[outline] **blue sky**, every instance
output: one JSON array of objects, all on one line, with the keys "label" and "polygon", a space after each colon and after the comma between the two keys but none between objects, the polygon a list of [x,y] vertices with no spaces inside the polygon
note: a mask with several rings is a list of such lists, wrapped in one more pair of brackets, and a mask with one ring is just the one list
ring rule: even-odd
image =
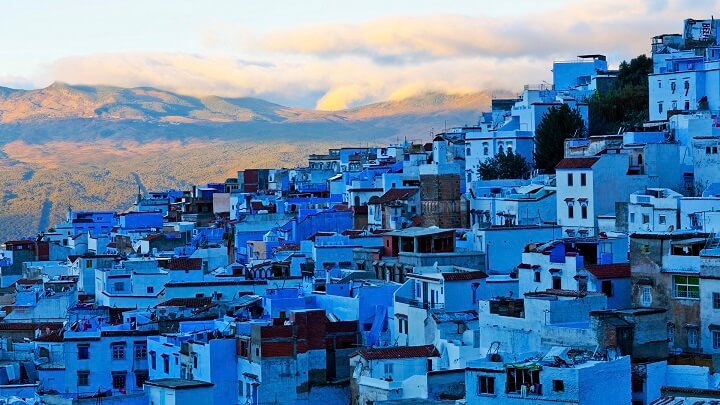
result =
[{"label": "blue sky", "polygon": [[430,1],[426,0],[310,1],[63,1],[38,0],[30,2],[3,2],[0,6],[4,21],[0,26],[0,86],[31,88],[43,87],[56,80],[82,84],[104,84],[124,86],[150,85],[190,94],[215,94],[227,96],[256,96],[294,105],[334,109],[431,90],[451,92],[513,90],[524,83],[548,80],[551,60],[571,58],[578,53],[607,53],[611,63],[648,51],[651,35],[680,31],[683,17],[704,18],[719,8],[716,0],[574,1],[567,0],[498,2],[494,1]]}]

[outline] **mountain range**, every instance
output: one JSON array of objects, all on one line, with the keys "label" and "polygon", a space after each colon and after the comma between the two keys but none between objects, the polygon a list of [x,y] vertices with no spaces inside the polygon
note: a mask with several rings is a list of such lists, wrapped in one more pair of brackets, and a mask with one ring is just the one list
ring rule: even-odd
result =
[{"label": "mountain range", "polygon": [[256,98],[197,97],[147,87],[129,88],[77,85],[57,82],[43,89],[25,90],[0,87],[0,240],[28,236],[48,228],[61,219],[68,204],[77,210],[104,209],[124,210],[128,207],[137,189],[155,189],[181,187],[208,181],[221,181],[247,167],[288,167],[306,162],[307,154],[322,151],[330,147],[382,144],[403,139],[427,142],[433,133],[445,127],[476,123],[480,111],[489,107],[491,95],[483,92],[464,94],[428,93],[404,99],[376,103],[339,111],[323,111],[285,106]]}]

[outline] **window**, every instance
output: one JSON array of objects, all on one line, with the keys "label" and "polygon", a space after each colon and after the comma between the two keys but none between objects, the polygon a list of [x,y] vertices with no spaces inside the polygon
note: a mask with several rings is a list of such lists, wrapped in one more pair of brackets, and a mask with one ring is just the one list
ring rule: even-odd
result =
[{"label": "window", "polygon": [[658,88],[662,88],[662,83],[663,82],[659,81],[656,83],[658,84]]},{"label": "window", "polygon": [[567,178],[567,182],[568,186],[573,186],[573,175],[572,173],[568,173]]},{"label": "window", "polygon": [[587,219],[587,207],[586,205],[582,205],[581,208],[581,215],[582,219]]},{"label": "window", "polygon": [[193,357],[193,366],[196,370],[198,366],[198,358],[197,354],[194,354]]},{"label": "window", "polygon": [[148,294],[150,294],[154,293],[154,287],[152,286],[148,286],[146,290]]},{"label": "window", "polygon": [[385,363],[384,366],[384,371],[386,376],[391,375],[393,372],[393,363]]},{"label": "window", "polygon": [[150,352],[151,362],[151,367],[154,371],[156,368],[156,352],[152,351]]},{"label": "window", "polygon": [[608,297],[612,297],[613,295],[613,285],[611,280],[603,280],[601,284],[601,289],[602,293]]},{"label": "window", "polygon": [[85,265],[86,268],[92,268],[92,260],[86,260]]},{"label": "window", "polygon": [[240,397],[244,396],[244,383],[243,381],[239,381],[238,388],[238,396]]},{"label": "window", "polygon": [[142,343],[135,343],[134,348],[134,358],[137,359],[146,359],[147,357],[147,347],[145,343],[144,342]]},{"label": "window", "polygon": [[663,112],[663,104],[664,103],[660,102],[658,104],[658,112],[661,113]]},{"label": "window", "polygon": [[169,361],[169,356],[165,354],[162,355],[163,361],[163,372],[166,374],[170,373],[169,372],[169,366],[170,362]]},{"label": "window", "polygon": [[650,222],[649,218],[649,214],[642,214],[642,224],[648,224]]},{"label": "window", "polygon": [[582,173],[581,172],[580,177],[581,186],[586,186],[587,182],[587,177],[586,173]]},{"label": "window", "polygon": [[89,345],[87,344],[80,344],[82,345],[77,345],[78,355],[78,360],[85,360],[89,359]]},{"label": "window", "polygon": [[658,219],[658,223],[661,225],[665,225],[667,221],[666,216],[667,215],[659,215]]},{"label": "window", "polygon": [[568,218],[573,218],[574,216],[574,206],[572,205],[568,205]]},{"label": "window", "polygon": [[553,380],[553,391],[558,392],[563,392],[564,390],[564,381],[562,380]]},{"label": "window", "polygon": [[484,156],[488,156],[489,154],[489,144],[486,142],[485,142],[481,145],[483,145],[483,154]]},{"label": "window", "polygon": [[715,292],[713,293],[712,294],[712,299],[713,309],[720,309],[720,293]]},{"label": "window", "polygon": [[690,102],[686,100],[684,103],[684,110],[690,110]]},{"label": "window", "polygon": [[508,368],[506,372],[507,373],[506,386],[506,393],[522,393],[522,387],[528,387],[535,388],[534,393],[536,395],[541,395],[539,384],[540,384],[540,370],[534,369],[524,369]]},{"label": "window", "polygon": [[112,359],[115,360],[121,360],[125,359],[125,344],[123,343],[113,343],[111,346],[112,355]]},{"label": "window", "polygon": [[537,283],[541,282],[541,273],[539,271],[535,271],[534,274],[534,281]]},{"label": "window", "polygon": [[695,276],[684,276],[674,275],[673,278],[673,295],[675,298],[688,299],[699,299],[699,277]]},{"label": "window", "polygon": [[491,395],[495,394],[495,378],[487,376],[478,376],[478,395]]},{"label": "window", "polygon": [[706,146],[705,150],[706,154],[711,154],[711,148],[710,146]]},{"label": "window", "polygon": [[554,278],[553,276],[552,287],[553,289],[560,290],[562,289],[561,277],[555,276]]},{"label": "window", "polygon": [[469,156],[471,156],[471,148],[468,147],[466,151],[466,155]]},{"label": "window", "polygon": [[89,380],[89,376],[90,372],[88,371],[78,371],[77,374],[77,385],[80,386],[88,386],[90,385]]},{"label": "window", "polygon": [[116,389],[121,390],[126,388],[126,372],[113,372],[112,375],[112,384],[114,389]]},{"label": "window", "polygon": [[677,110],[677,101],[675,100],[673,101],[672,102],[672,108],[673,110]]},{"label": "window", "polygon": [[149,376],[149,374],[147,370],[137,370],[133,373],[135,373],[135,381],[136,387],[141,388],[143,387],[144,382],[148,380]]},{"label": "window", "polygon": [[645,307],[649,307],[652,303],[652,291],[651,287],[647,286],[643,286],[642,289],[640,300],[641,305]]},{"label": "window", "polygon": [[688,347],[693,348],[697,348],[697,334],[698,332],[696,328],[688,328],[687,331],[687,341]]},{"label": "window", "polygon": [[630,213],[630,223],[634,223],[635,221],[635,213]]},{"label": "window", "polygon": [[712,339],[713,349],[720,349],[720,331],[713,331],[712,334]]},{"label": "window", "polygon": [[676,89],[676,83],[675,81],[671,81],[670,83],[671,89],[672,94],[674,94]]},{"label": "window", "polygon": [[114,286],[114,291],[117,292],[123,292],[124,290],[124,283],[122,282],[116,282],[112,285]]},{"label": "window", "polygon": [[713,146],[712,149],[712,154],[718,154],[718,148],[717,146]]}]

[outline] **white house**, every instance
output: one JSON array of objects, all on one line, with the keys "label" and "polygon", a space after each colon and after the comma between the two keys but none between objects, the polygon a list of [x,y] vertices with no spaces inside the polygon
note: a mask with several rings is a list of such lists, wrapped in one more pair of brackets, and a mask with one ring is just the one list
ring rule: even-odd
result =
[{"label": "white house", "polygon": [[569,348],[555,347],[543,356],[528,357],[524,360],[512,354],[498,355],[495,362],[491,359],[472,361],[466,371],[465,385],[466,389],[465,404],[546,404],[567,403],[591,405],[601,402],[608,404],[631,404],[631,364],[629,356],[610,359],[594,360],[591,352],[570,359],[567,355]]},{"label": "white house", "polygon": [[682,195],[670,189],[658,188],[649,188],[642,192],[637,192],[630,194],[630,199],[628,207],[628,232],[633,233],[639,231],[666,232],[675,229],[680,229],[680,222],[679,211]]}]

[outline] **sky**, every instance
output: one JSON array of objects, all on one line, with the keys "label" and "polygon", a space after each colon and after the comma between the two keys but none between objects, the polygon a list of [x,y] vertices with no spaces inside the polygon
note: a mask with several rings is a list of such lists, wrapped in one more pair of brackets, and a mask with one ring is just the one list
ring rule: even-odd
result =
[{"label": "sky", "polygon": [[0,1],[0,86],[29,89],[45,87],[55,81],[87,85],[150,86],[197,96],[258,97],[292,106],[336,110],[377,101],[403,98],[432,90],[452,93],[510,91],[517,92],[523,84],[550,81],[552,61],[573,59],[578,54],[603,53],[611,65],[649,51],[652,35],[681,32],[683,18],[709,18],[720,4],[720,0],[541,0],[490,1],[482,0],[370,0],[359,1],[283,0],[154,1],[142,0],[105,1],[95,0]]}]

